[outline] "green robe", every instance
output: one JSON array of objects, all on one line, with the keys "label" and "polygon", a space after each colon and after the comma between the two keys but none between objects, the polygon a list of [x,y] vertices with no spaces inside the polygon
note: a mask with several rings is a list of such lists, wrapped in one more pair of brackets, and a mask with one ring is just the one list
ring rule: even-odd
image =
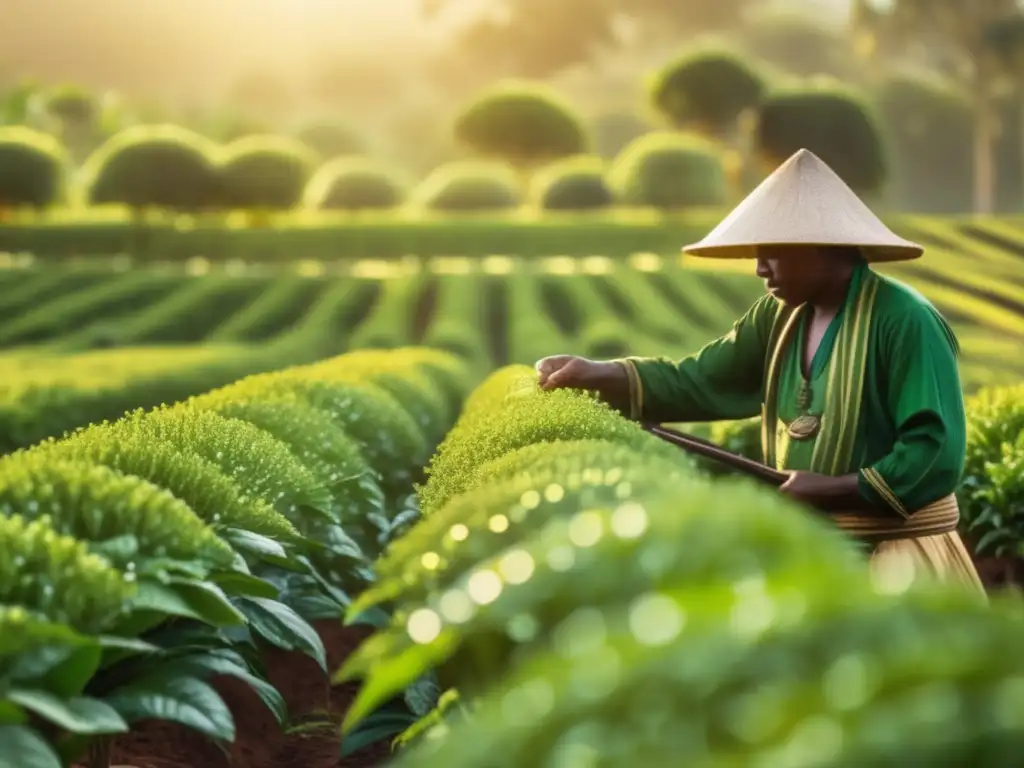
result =
[{"label": "green robe", "polygon": [[905,284],[877,274],[864,263],[856,269],[844,305],[824,336],[813,361],[809,379],[811,397],[807,413],[821,417],[821,427],[814,439],[790,440],[785,428],[798,416],[797,401],[804,378],[801,361],[806,323],[811,317],[805,307],[789,308],[769,295],[757,301],[728,334],[681,361],[658,358],[627,358],[622,361],[630,375],[631,418],[660,423],[727,420],[762,416],[762,446],[766,463],[779,469],[808,470],[835,476],[858,472],[860,493],[875,506],[905,516],[953,492],[962,475],[966,446],[965,412],[957,362],[958,346],[950,326],[924,297]]}]

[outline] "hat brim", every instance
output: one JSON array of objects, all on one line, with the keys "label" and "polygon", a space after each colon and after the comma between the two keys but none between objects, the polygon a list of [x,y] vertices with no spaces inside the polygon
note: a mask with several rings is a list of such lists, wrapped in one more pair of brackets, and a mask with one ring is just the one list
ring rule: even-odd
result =
[{"label": "hat brim", "polygon": [[766,242],[723,244],[715,244],[700,242],[682,247],[682,253],[699,258],[743,260],[750,260],[758,258],[758,249],[768,246],[794,248],[794,256],[798,255],[800,249],[807,247],[855,247],[860,250],[865,260],[872,263],[894,262],[914,260],[923,256],[923,246],[907,241],[902,243],[878,244],[823,242]]}]

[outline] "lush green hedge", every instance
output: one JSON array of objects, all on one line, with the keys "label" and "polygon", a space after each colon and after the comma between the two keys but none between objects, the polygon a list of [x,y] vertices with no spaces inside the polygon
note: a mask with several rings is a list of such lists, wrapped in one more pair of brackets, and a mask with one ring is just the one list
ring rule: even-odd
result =
[{"label": "lush green hedge", "polygon": [[182,403],[128,415],[0,459],[0,710],[0,742],[13,765],[53,768],[73,762],[144,719],[173,721],[215,739],[232,741],[238,724],[208,679],[226,674],[250,686],[282,724],[288,718],[283,697],[264,677],[261,655],[266,648],[302,651],[326,671],[325,647],[309,622],[341,617],[351,600],[373,580],[368,567],[392,533],[417,515],[410,485],[470,386],[465,368],[451,356],[419,348],[365,353],[250,377]]},{"label": "lush green hedge", "polygon": [[957,589],[870,574],[856,545],[821,519],[750,481],[711,480],[684,456],[584,393],[538,391],[533,370],[517,366],[494,372],[469,398],[455,427],[440,445],[418,494],[424,518],[391,544],[374,568],[380,580],[349,609],[354,615],[378,606],[390,606],[393,617],[345,663],[338,678],[364,681],[345,726],[372,722],[378,707],[415,680],[435,674],[446,693],[433,711],[398,741],[412,747],[397,761],[400,766],[554,765],[578,759],[587,765],[752,764],[800,763],[895,765],[952,755],[959,761],[1011,766],[1024,722],[1010,700],[1024,665],[1013,648],[1024,639],[1024,611],[1019,601],[996,600],[993,607]]}]

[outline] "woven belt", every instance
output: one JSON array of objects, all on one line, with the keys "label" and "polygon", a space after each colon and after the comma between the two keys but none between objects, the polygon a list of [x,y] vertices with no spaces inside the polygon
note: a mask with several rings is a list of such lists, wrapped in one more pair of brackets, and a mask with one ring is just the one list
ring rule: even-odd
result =
[{"label": "woven belt", "polygon": [[893,515],[889,516],[872,516],[855,513],[833,513],[828,516],[841,530],[863,541],[874,543],[886,541],[925,537],[956,531],[960,520],[959,508],[955,494],[950,494],[914,512],[906,517]]}]

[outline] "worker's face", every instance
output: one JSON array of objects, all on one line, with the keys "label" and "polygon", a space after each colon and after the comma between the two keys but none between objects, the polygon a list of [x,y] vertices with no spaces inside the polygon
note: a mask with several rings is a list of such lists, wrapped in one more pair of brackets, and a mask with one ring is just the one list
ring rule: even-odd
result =
[{"label": "worker's face", "polygon": [[829,260],[821,249],[814,246],[772,246],[759,247],[756,271],[757,276],[764,280],[767,292],[788,305],[795,306],[812,300],[827,278],[829,271]]}]

